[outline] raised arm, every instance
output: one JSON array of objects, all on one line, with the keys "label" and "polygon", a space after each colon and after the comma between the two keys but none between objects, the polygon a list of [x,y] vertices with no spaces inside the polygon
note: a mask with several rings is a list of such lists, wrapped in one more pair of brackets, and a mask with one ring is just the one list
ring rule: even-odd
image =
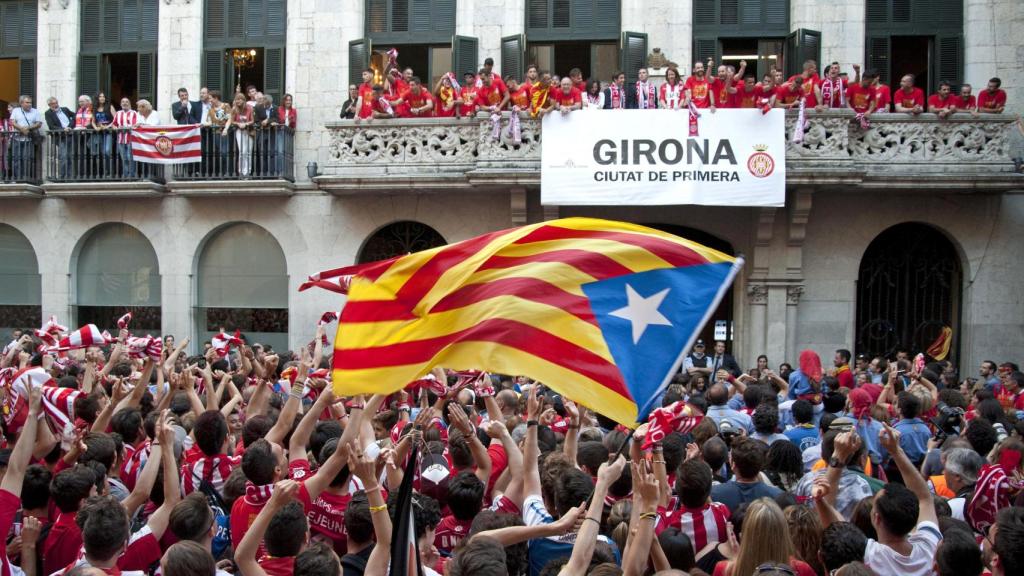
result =
[{"label": "raised arm", "polygon": [[619,478],[626,463],[625,458],[621,455],[612,463],[603,463],[598,472],[598,477],[585,518],[578,531],[569,562],[558,572],[559,576],[573,576],[584,573],[586,568],[590,563],[601,526],[601,521],[605,499],[609,486]]},{"label": "raised arm", "polygon": [[578,439],[580,424],[580,412],[578,406],[571,400],[566,398],[564,402],[565,409],[569,418],[569,424],[565,436],[563,447],[564,454],[575,464],[578,446]]},{"label": "raised arm", "polygon": [[266,576],[266,573],[257,561],[256,555],[261,541],[274,515],[290,502],[294,500],[298,490],[299,484],[293,480],[282,480],[275,484],[271,498],[258,514],[243,536],[235,552],[235,560],[241,573],[247,576]]},{"label": "raised arm", "polygon": [[334,396],[332,390],[326,387],[323,392],[317,399],[309,410],[304,415],[300,422],[291,435],[289,443],[289,458],[290,462],[294,462],[298,460],[304,460],[306,457],[306,449],[310,437],[323,410],[333,402]]},{"label": "raised arm", "polygon": [[25,423],[10,455],[5,475],[0,483],[0,491],[6,491],[16,496],[21,496],[22,484],[26,470],[29,465],[36,438],[41,412],[41,390],[37,387],[32,387],[29,391],[29,404],[28,415]]},{"label": "raised arm", "polygon": [[919,506],[918,524],[925,522],[937,523],[938,522],[932,495],[923,476],[914,467],[902,449],[899,443],[900,433],[887,424],[883,423],[884,429],[879,433],[881,445],[888,451],[898,468],[908,489],[914,493],[918,500]]},{"label": "raised arm", "polygon": [[[156,437],[150,446],[151,452],[137,479],[134,489],[122,503],[128,513],[129,517],[133,517],[139,507],[146,503],[154,486],[158,473],[163,465],[162,453],[163,455],[162,432],[163,428],[167,426],[168,418],[168,411],[164,410],[161,414],[156,424]],[[169,446],[170,450],[173,456],[173,446]],[[178,476],[176,471],[172,476]]]},{"label": "raised arm", "polygon": [[347,446],[339,445],[336,454],[342,451],[343,446],[348,456],[348,465],[353,474],[363,482],[365,492],[367,496],[377,544],[372,551],[367,563],[365,574],[385,574],[390,558],[390,549],[392,533],[392,525],[386,503],[383,498],[380,485],[377,481],[376,462],[365,455],[361,447],[353,443]]},{"label": "raised arm", "polygon": [[163,475],[163,485],[164,499],[162,504],[147,518],[147,524],[157,540],[161,539],[169,523],[169,515],[181,498],[181,493],[179,476],[173,451],[174,433],[169,424],[169,415],[165,415],[166,419],[158,437],[160,444],[164,449],[161,454],[161,464]]},{"label": "raised arm", "polygon": [[538,467],[539,451],[537,436],[537,420],[541,406],[537,396],[537,384],[533,384],[528,394],[527,405],[527,430],[524,449],[523,496],[541,495],[541,486]]},{"label": "raised arm", "polygon": [[475,427],[470,421],[461,405],[453,402],[449,406],[449,413],[452,425],[462,433],[468,444],[477,468],[475,474],[486,486],[489,480],[492,467],[491,459],[486,447],[482,443],[476,433]]},{"label": "raised arm", "polygon": [[632,465],[632,470],[634,485],[634,496],[639,495],[638,501],[634,505],[634,512],[639,509],[638,525],[632,526],[636,530],[627,546],[622,562],[623,568],[623,576],[640,576],[646,572],[652,543],[654,539],[654,529],[658,519],[657,512],[659,497],[659,484],[648,460],[639,460]]}]

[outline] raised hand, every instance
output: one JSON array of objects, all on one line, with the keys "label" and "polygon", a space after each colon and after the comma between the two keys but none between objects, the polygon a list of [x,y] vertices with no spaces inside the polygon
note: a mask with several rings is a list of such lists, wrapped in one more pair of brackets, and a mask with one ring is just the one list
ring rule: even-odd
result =
[{"label": "raised hand", "polygon": [[614,461],[602,463],[598,471],[598,482],[604,482],[606,486],[611,484],[618,480],[621,475],[626,463],[624,456],[619,455]]},{"label": "raised hand", "polygon": [[273,493],[267,505],[273,509],[279,509],[285,506],[286,504],[294,499],[299,487],[299,483],[293,480],[288,479],[277,482],[274,486]]}]

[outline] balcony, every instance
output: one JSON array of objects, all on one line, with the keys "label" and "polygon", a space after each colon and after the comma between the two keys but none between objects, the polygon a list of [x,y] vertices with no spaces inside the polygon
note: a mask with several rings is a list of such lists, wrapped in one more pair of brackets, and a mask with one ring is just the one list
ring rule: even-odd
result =
[{"label": "balcony", "polygon": [[0,195],[100,196],[152,196],[173,192],[184,195],[222,194],[235,192],[245,194],[290,194],[294,180],[294,130],[279,125],[241,133],[233,129],[226,134],[214,127],[201,128],[202,162],[169,166],[134,161],[123,131],[70,130],[46,133],[45,142],[31,144],[32,153],[27,159],[10,134],[0,132],[0,142],[5,152],[0,178],[6,186],[0,186]]},{"label": "balcony", "polygon": [[[42,192],[38,187],[42,182],[42,144],[22,136],[19,131],[0,131],[0,197],[9,196],[34,196]],[[13,184],[21,184],[24,186],[9,186]]]},{"label": "balcony", "polygon": [[[848,186],[858,189],[884,188],[927,189],[977,189],[1000,190],[1024,187],[1024,177],[1014,171],[1013,159],[1022,155],[1021,145],[1012,136],[1015,117],[1008,115],[958,115],[943,121],[933,114],[909,115],[892,113],[872,116],[870,129],[862,130],[850,111],[808,112],[809,125],[801,144],[792,143],[791,135],[797,114],[787,114],[787,183],[794,186]],[[506,112],[498,139],[492,137],[491,121],[481,116],[470,119],[445,118],[376,120],[371,123],[337,122],[327,123],[328,139],[319,156],[323,174],[315,179],[319,188],[334,194],[399,193],[464,190],[477,192],[507,191],[509,187],[540,187],[541,129],[538,119],[521,120],[521,141],[515,144],[504,129],[508,123]]]}]

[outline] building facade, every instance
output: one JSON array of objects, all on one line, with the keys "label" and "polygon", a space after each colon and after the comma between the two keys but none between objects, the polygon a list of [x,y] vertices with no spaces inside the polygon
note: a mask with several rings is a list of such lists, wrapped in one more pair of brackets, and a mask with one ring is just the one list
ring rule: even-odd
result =
[{"label": "building facade", "polygon": [[[217,89],[226,94],[252,83],[277,101],[290,93],[300,114],[285,163],[254,179],[177,170],[160,178],[132,178],[100,171],[87,179],[62,177],[55,154],[45,153],[39,177],[0,185],[0,331],[57,315],[65,324],[111,323],[125,307],[138,311],[136,329],[204,340],[222,327],[237,327],[280,348],[303,345],[320,314],[341,304],[328,293],[296,292],[306,276],[320,270],[421,249],[524,223],[580,214],[650,224],[747,258],[747,266],[705,332],[709,338],[723,334],[745,365],[764,352],[772,364],[795,360],[799,350],[810,346],[829,358],[836,347],[872,354],[927,347],[944,325],[953,329],[952,356],[967,369],[986,359],[1015,359],[1024,347],[1024,300],[1016,288],[1024,279],[1016,258],[1024,244],[1024,181],[1012,170],[1020,139],[1012,120],[1024,106],[1024,43],[1014,32],[1024,28],[1024,2],[1010,0],[446,0],[0,0],[0,100],[30,93],[43,109],[50,95],[73,109],[77,95],[103,91],[113,98],[149,99],[167,122],[178,87]],[[844,113],[813,114],[807,138],[787,150],[787,199],[785,208],[711,207],[555,207],[539,205],[541,126],[525,120],[522,145],[489,138],[489,126],[474,120],[392,120],[361,127],[338,119],[341,105],[364,67],[380,70],[390,47],[425,80],[475,69],[490,56],[501,73],[520,75],[528,62],[564,74],[573,67],[604,81],[621,68],[630,76],[656,52],[688,74],[694,60],[747,61],[760,74],[775,66],[794,74],[804,59],[874,67],[890,85],[910,71],[930,94],[941,80],[983,88],[990,77],[999,76],[1009,95],[1007,113],[941,121],[932,115],[889,115],[861,133]]]}]

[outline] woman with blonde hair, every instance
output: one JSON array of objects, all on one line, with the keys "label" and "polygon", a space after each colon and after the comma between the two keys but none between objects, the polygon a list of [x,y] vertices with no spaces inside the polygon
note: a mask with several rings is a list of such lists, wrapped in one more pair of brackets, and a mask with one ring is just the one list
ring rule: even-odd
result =
[{"label": "woman with blonde hair", "polygon": [[232,127],[235,131],[236,151],[238,155],[238,174],[243,177],[248,177],[251,171],[253,136],[250,130],[253,125],[253,108],[247,105],[245,95],[239,92],[235,94],[229,118],[221,134],[226,136]]},{"label": "woman with blonde hair", "polygon": [[749,505],[743,520],[743,527],[738,552],[734,560],[723,560],[716,564],[713,576],[747,576],[755,573],[760,565],[767,564],[784,564],[792,567],[797,576],[815,576],[814,570],[806,563],[796,558],[796,554],[786,517],[781,508],[772,500],[765,497],[754,501]]},{"label": "woman with blonde hair", "polygon": [[796,505],[785,508],[784,513],[788,523],[795,549],[795,557],[807,563],[819,574],[825,574],[825,569],[817,555],[821,545],[823,529],[818,515],[815,509],[806,505]]}]

